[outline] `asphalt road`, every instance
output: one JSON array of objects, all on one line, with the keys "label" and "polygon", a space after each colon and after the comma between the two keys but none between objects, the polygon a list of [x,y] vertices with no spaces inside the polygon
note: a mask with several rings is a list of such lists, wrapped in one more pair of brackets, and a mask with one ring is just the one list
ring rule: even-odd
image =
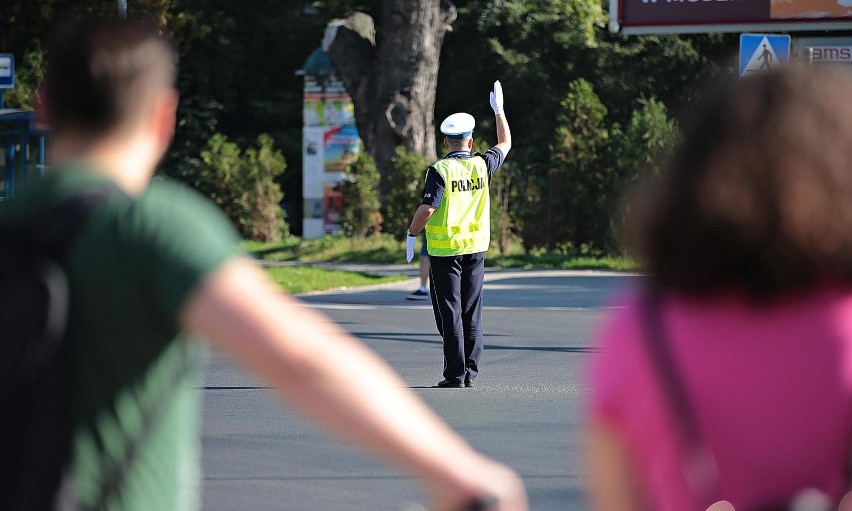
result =
[{"label": "asphalt road", "polygon": [[[499,271],[487,273],[484,303],[485,349],[480,377],[472,389],[430,389],[441,377],[442,353],[429,302],[405,301],[410,283],[372,290],[307,296],[303,298],[369,345],[403,376],[416,393],[479,450],[514,467],[524,478],[533,510],[580,510],[586,507],[583,500],[584,472],[581,456],[582,409],[587,389],[584,370],[594,353],[594,333],[610,311],[612,300],[635,279],[629,276],[586,272],[521,272]],[[408,511],[425,500],[417,485],[377,460],[336,442],[279,402],[270,391],[235,369],[224,357],[212,354],[203,396],[203,510],[371,510]]]}]

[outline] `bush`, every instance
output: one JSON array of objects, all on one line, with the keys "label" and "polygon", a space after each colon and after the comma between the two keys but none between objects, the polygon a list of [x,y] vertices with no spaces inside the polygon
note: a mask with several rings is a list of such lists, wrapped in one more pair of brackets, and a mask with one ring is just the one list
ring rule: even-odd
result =
[{"label": "bush", "polygon": [[261,241],[276,241],[288,232],[283,209],[279,205],[283,198],[283,194],[276,180],[286,170],[286,162],[280,151],[275,149],[272,137],[263,133],[257,140],[257,147],[250,147],[243,151],[223,134],[214,134],[201,152],[201,163],[198,175],[198,189],[212,199],[226,214],[245,238]]},{"label": "bush", "polygon": [[399,240],[403,239],[414,213],[420,204],[428,166],[432,163],[424,156],[400,146],[396,148],[392,163],[393,167],[390,176],[390,185],[386,194],[382,208],[383,230]]},{"label": "bush", "polygon": [[643,98],[638,101],[639,108],[633,110],[630,120],[622,137],[613,138],[614,144],[613,152],[617,160],[616,165],[626,185],[632,184],[646,175],[659,176],[663,165],[671,154],[680,136],[680,132],[674,120],[670,118],[664,105],[654,98],[647,99]]},{"label": "bush", "polygon": [[16,60],[16,68],[15,87],[5,91],[5,95],[4,100],[6,108],[12,108],[31,109],[35,107],[38,84],[41,82],[44,76],[45,65],[44,54],[40,47],[38,47],[24,54],[22,58]]},{"label": "bush", "polygon": [[380,178],[374,161],[363,149],[358,155],[357,159],[346,168],[347,180],[342,183],[344,202],[342,213],[343,225],[348,235],[361,239],[372,233],[378,235],[381,230],[382,220],[378,190]]},{"label": "bush", "polygon": [[505,255],[510,244],[515,240],[517,228],[514,218],[514,210],[519,202],[517,183],[521,177],[514,163],[507,161],[492,177],[489,187],[491,197],[490,208],[490,225],[492,242],[496,242],[497,248],[501,255]]}]

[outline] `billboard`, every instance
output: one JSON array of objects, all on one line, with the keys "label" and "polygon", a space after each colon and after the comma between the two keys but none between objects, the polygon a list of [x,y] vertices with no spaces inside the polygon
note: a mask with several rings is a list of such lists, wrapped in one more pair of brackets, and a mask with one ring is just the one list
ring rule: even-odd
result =
[{"label": "billboard", "polygon": [[852,70],[852,37],[810,37],[808,38],[799,38],[794,41],[794,51],[800,61],[806,62],[812,65],[829,64],[835,65],[842,64],[848,65]]},{"label": "billboard", "polygon": [[610,31],[634,34],[694,33],[717,32],[836,30],[852,30],[852,0],[610,0]]}]

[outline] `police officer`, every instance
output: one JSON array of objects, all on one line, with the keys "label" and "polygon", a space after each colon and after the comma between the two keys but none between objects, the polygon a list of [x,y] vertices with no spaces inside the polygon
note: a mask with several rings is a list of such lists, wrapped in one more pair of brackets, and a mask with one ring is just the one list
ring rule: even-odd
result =
[{"label": "police officer", "polygon": [[416,212],[408,230],[407,258],[413,260],[416,237],[425,228],[430,260],[430,286],[433,308],[438,329],[443,338],[444,360],[443,380],[438,383],[438,387],[472,387],[479,370],[479,363],[483,347],[481,313],[485,253],[490,244],[489,187],[491,177],[502,164],[511,147],[511,135],[503,110],[503,96],[500,82],[496,81],[490,96],[490,103],[495,115],[498,143],[484,154],[472,153],[475,119],[467,113],[457,113],[445,118],[440,127],[448,153],[428,168],[422,203]]}]

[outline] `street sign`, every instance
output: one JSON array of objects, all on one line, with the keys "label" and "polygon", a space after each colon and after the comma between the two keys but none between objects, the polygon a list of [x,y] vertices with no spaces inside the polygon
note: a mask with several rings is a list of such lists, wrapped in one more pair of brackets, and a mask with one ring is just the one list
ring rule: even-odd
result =
[{"label": "street sign", "polygon": [[0,54],[0,89],[9,89],[14,88],[15,84],[14,55],[10,54]]},{"label": "street sign", "polygon": [[740,42],[739,76],[742,78],[758,72],[767,71],[788,64],[790,59],[790,49],[791,39],[789,35],[741,34]]}]

